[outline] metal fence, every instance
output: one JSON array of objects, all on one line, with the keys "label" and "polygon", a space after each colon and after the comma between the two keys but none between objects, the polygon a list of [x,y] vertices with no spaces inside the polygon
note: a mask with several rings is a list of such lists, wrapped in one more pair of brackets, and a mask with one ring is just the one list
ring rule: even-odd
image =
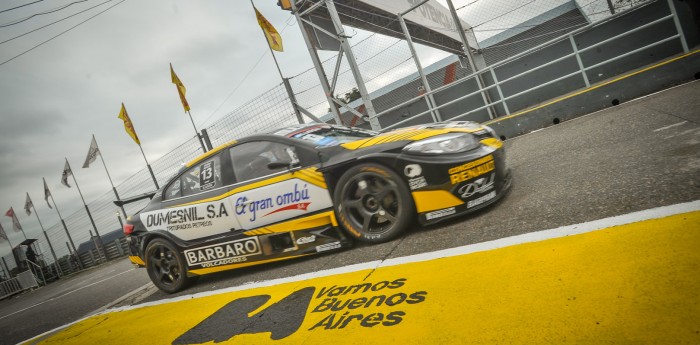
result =
[{"label": "metal fence", "polygon": [[[423,85],[411,50],[406,40],[373,33],[364,33],[361,39],[351,40],[356,60],[379,117],[413,103],[424,102],[427,95],[437,95],[451,86],[473,84],[479,74],[492,82],[483,89],[464,93],[459,100],[480,96],[485,91],[491,91],[490,100],[485,100],[482,107],[466,110],[453,118],[459,118],[492,108],[500,115],[512,113],[511,102],[529,91],[510,89],[503,93],[508,83],[560,61],[571,60],[578,68],[555,79],[543,81],[532,89],[546,86],[565,78],[581,78],[582,84],[589,85],[596,78],[586,75],[590,71],[633,52],[628,51],[606,61],[587,60],[582,54],[599,46],[609,44],[634,32],[662,22],[678,23],[673,13],[600,42],[593,42],[580,48],[576,41],[576,34],[619,13],[644,4],[649,1],[611,1],[612,8],[607,0],[579,1],[551,0],[491,1],[483,0],[455,0],[454,6],[459,17],[468,23],[480,44],[479,51],[487,67],[475,74],[468,64],[442,51],[421,46],[418,53],[428,85]],[[285,86],[280,84],[252,99],[215,122],[206,129],[215,147],[235,138],[298,122]],[[127,255],[126,245],[121,239],[104,243],[105,251],[87,250],[78,255],[73,254],[63,225],[58,223],[45,229],[59,260],[56,265],[45,240],[38,241],[45,265],[57,266],[61,275],[98,264],[103,261]],[[315,70],[310,69],[288,79],[298,104],[317,117],[330,121],[329,106]],[[523,55],[535,52],[562,37],[570,41],[571,51],[545,64],[515,75],[498,75],[499,68]],[[154,173],[161,185],[186,162],[202,153],[197,137],[193,137],[151,163]],[[88,203],[101,236],[121,229],[118,209],[113,203],[114,193],[110,190]],[[92,241],[91,224],[83,208],[63,217],[75,245]],[[337,67],[337,55],[322,61],[325,71],[339,70],[335,96],[341,98],[352,91],[356,84],[345,58]],[[131,196],[148,192],[155,188],[148,170],[144,167],[116,187],[121,196]],[[16,267],[14,258],[10,255],[2,258],[0,275],[8,280]],[[429,114],[425,113],[412,113],[382,124],[384,128],[391,128]],[[345,110],[342,118],[345,125],[367,126],[367,121]],[[132,214],[144,207],[148,200],[125,205],[127,213]],[[680,39],[677,34],[649,44],[657,44]],[[443,102],[438,109],[449,107],[451,103]],[[398,15],[386,21],[399,21]],[[348,6],[338,1],[337,6]]]},{"label": "metal fence", "polygon": [[[650,1],[622,0],[611,1],[612,8],[606,0],[527,0],[519,1],[454,0],[453,4],[459,17],[471,25],[470,29],[479,41],[478,53],[482,55],[486,65],[492,65],[575,30],[604,20],[613,15],[644,4]],[[373,33],[353,43],[353,50],[364,81],[372,97],[374,108],[380,113],[405,102],[423,95],[425,87],[419,80],[418,69],[405,39]],[[459,62],[456,58],[449,62],[440,59],[448,58],[450,54],[424,46],[419,48],[418,54],[426,71],[426,77],[430,89],[447,85],[473,73],[472,69],[465,61]],[[297,100],[301,106],[318,117],[330,119],[328,104],[314,68],[289,78]],[[340,66],[336,66],[337,54],[323,61],[323,67],[327,74],[338,68],[339,72],[335,96],[341,97],[352,90],[355,85],[347,60],[342,59]],[[366,121],[348,114],[342,117],[344,125],[361,125]],[[340,12],[340,19],[363,20],[358,17]],[[340,8],[350,6],[343,2],[336,1],[335,6]],[[399,21],[398,16],[385,18],[390,23]],[[378,97],[391,91],[391,97]],[[386,22],[381,28],[387,30]],[[394,33],[404,35],[399,30]],[[421,40],[414,40],[419,45]],[[445,69],[450,69],[446,76]],[[438,63],[430,67],[438,59]]]}]

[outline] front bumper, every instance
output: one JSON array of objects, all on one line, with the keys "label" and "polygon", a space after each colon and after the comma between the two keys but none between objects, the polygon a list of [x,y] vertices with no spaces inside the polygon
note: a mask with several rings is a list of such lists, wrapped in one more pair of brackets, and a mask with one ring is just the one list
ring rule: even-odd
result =
[{"label": "front bumper", "polygon": [[419,222],[424,225],[432,224],[481,209],[496,202],[503,197],[510,188],[512,181],[512,175],[505,161],[505,152],[500,145],[495,146],[483,145],[480,148],[460,154],[433,156],[419,156],[402,154],[398,162],[397,171],[403,169],[404,177],[411,190],[418,215]]}]

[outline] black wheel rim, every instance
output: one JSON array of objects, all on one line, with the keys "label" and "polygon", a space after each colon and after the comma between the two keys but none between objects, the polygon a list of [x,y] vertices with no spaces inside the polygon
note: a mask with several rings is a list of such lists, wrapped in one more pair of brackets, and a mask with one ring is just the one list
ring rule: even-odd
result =
[{"label": "black wheel rim", "polygon": [[176,284],[181,278],[181,267],[176,255],[171,249],[163,245],[157,245],[152,251],[149,257],[149,264],[155,279],[163,285],[166,286],[170,286]]},{"label": "black wheel rim", "polygon": [[402,210],[402,204],[398,195],[398,187],[393,180],[373,172],[362,172],[350,179],[344,188],[342,195],[342,212],[355,228],[365,235],[381,235],[390,231],[396,223]]}]

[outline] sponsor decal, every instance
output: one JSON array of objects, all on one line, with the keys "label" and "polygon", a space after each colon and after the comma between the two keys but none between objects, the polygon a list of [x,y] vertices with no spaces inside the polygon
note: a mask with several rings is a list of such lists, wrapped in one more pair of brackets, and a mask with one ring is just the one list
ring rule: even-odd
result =
[{"label": "sponsor decal", "polygon": [[259,295],[235,299],[175,339],[172,345],[214,343],[226,341],[236,341],[236,335],[268,333],[271,340],[280,340],[297,333],[308,317],[312,326],[307,330],[314,332],[330,332],[347,328],[375,329],[400,325],[409,315],[409,311],[414,310],[428,299],[428,291],[407,288],[408,278],[398,278],[393,280],[362,282],[355,285],[339,286],[306,287],[295,291],[261,310],[271,299],[271,295]]},{"label": "sponsor decal", "polygon": [[310,199],[309,192],[307,184],[301,185],[295,182],[291,190],[283,191],[275,196],[254,200],[250,200],[245,196],[238,197],[235,203],[235,213],[240,216],[247,215],[251,222],[258,219],[258,212],[265,211],[263,217],[279,212],[291,210],[299,210],[306,211],[311,202],[302,202]]},{"label": "sponsor decal", "polygon": [[304,140],[310,141],[315,143],[321,140],[325,139],[325,137],[323,136],[311,133],[307,133],[309,134],[303,134],[295,135],[295,137],[300,138]]},{"label": "sponsor decal", "polygon": [[487,173],[495,169],[495,164],[492,154],[468,163],[455,167],[449,169],[450,179],[453,185],[458,183],[467,181]]},{"label": "sponsor decal", "polygon": [[316,251],[319,252],[327,251],[335,249],[342,247],[341,246],[340,242],[331,242],[333,243],[324,244],[316,247]]},{"label": "sponsor decal", "polygon": [[296,240],[296,243],[299,245],[315,242],[316,240],[316,236],[314,235],[306,237],[301,237]]},{"label": "sponsor decal", "polygon": [[495,173],[490,175],[490,176],[478,179],[473,182],[466,184],[459,189],[458,192],[462,198],[466,199],[476,194],[480,194],[488,191],[494,188]]},{"label": "sponsor decal", "polygon": [[404,173],[407,177],[412,178],[419,176],[422,174],[422,169],[420,165],[416,164],[408,164],[410,165],[406,165],[404,169]]},{"label": "sponsor decal", "polygon": [[206,190],[215,187],[216,184],[214,172],[214,159],[202,164],[200,171],[199,177],[200,181],[200,190]]},{"label": "sponsor decal", "polygon": [[224,202],[206,205],[204,209],[196,206],[192,206],[161,212],[154,212],[146,215],[145,220],[145,224],[147,228],[160,227],[164,227],[169,231],[173,231],[211,226],[214,223],[210,220],[228,216],[228,211]]},{"label": "sponsor decal", "polygon": [[426,216],[426,220],[436,219],[455,214],[457,212],[456,211],[455,207],[452,207],[444,209],[426,213],[425,218]]},{"label": "sponsor decal", "polygon": [[496,197],[496,193],[497,192],[493,191],[485,195],[474,200],[469,201],[467,204],[467,208],[469,208],[477,206],[486,202]]},{"label": "sponsor decal", "polygon": [[191,267],[197,265],[204,268],[247,261],[247,256],[257,255],[262,253],[258,237],[253,237],[204,247],[186,250],[184,254],[189,266]]},{"label": "sponsor decal", "polygon": [[409,180],[409,186],[411,190],[415,190],[427,186],[427,182],[425,178],[426,177],[421,176],[420,177],[414,178]]}]

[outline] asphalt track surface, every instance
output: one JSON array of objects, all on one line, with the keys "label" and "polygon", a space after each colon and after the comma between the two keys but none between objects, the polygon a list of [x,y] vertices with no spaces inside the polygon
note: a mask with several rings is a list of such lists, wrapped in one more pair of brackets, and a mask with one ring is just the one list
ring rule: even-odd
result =
[{"label": "asphalt track surface", "polygon": [[[506,141],[507,160],[514,173],[513,190],[498,204],[474,215],[429,228],[414,228],[401,238],[386,244],[371,246],[360,245],[350,250],[315,257],[220,273],[202,277],[197,285],[176,295],[168,295],[156,290],[138,303],[157,301],[173,297],[239,286],[253,282],[289,277],[361,263],[388,260],[415,254],[485,242],[546,229],[550,229],[638,211],[700,199],[700,83],[694,82],[520,137]],[[54,314],[31,315],[38,325],[29,327],[24,324],[21,333],[12,330],[31,310],[14,309],[10,314],[6,311],[7,300],[0,303],[0,327],[3,343],[14,343],[42,333],[56,327],[55,322],[40,322],[46,318],[57,319],[62,324],[72,322],[91,310],[72,313],[63,313],[73,307],[71,303],[53,307]],[[137,287],[123,289],[116,283],[110,288],[100,287],[109,293],[131,291]],[[144,270],[126,270],[124,276],[139,275],[147,280]],[[699,230],[697,222],[684,223],[684,229]],[[178,315],[166,314],[151,317],[177,320]],[[115,299],[108,298],[93,305],[94,310]],[[49,286],[27,295],[38,294]],[[129,299],[121,305],[132,303]]]},{"label": "asphalt track surface", "polygon": [[253,281],[268,280],[370,261],[387,259],[487,241],[530,232],[585,222],[636,211],[700,199],[700,81],[688,84],[542,130],[506,141],[507,161],[514,174],[513,189],[501,202],[477,214],[428,228],[412,227],[407,235],[391,242],[374,246],[363,245],[338,253],[224,272],[201,277],[199,284],[178,294],[170,295],[158,291],[144,301],[149,301],[240,285]]}]

